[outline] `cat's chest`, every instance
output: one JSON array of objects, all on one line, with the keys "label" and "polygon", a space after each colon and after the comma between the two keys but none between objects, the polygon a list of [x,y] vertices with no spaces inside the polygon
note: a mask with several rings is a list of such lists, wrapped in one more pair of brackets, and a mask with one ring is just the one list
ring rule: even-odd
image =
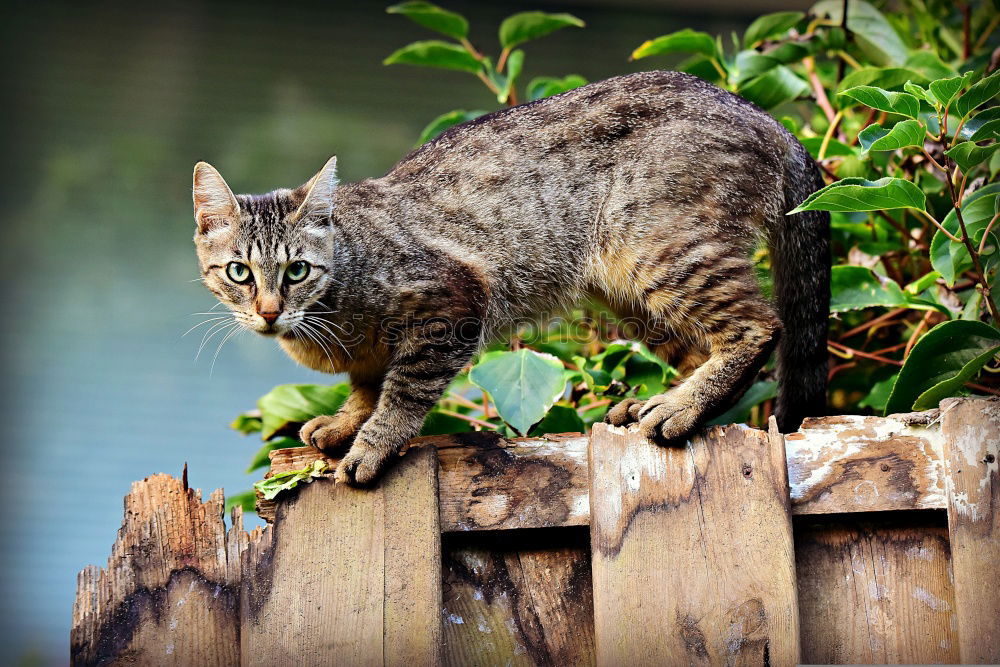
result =
[{"label": "cat's chest", "polygon": [[280,346],[295,362],[314,370],[329,373],[347,372],[351,360],[340,347],[333,341],[325,340],[320,343],[309,338],[291,337],[282,336],[279,340]]}]

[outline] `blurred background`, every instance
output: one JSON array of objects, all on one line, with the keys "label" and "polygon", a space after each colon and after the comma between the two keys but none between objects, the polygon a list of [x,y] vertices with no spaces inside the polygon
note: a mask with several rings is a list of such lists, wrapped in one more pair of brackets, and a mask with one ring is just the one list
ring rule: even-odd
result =
[{"label": "blurred background", "polygon": [[[272,341],[245,335],[230,340],[213,365],[214,341],[195,362],[201,330],[181,337],[216,302],[197,282],[189,181],[193,164],[203,158],[219,168],[236,192],[257,192],[302,184],[335,152],[343,181],[380,176],[411,148],[426,122],[451,108],[496,109],[496,102],[475,78],[464,73],[382,65],[382,59],[401,45],[433,36],[400,16],[386,16],[384,2],[267,2],[127,4],[123,2],[60,2],[6,3],[1,23],[4,70],[3,269],[3,460],[4,539],[0,545],[0,634],[7,664],[62,664],[68,662],[68,636],[76,573],[89,563],[104,565],[122,518],[122,499],[132,481],[160,471],[179,475],[186,461],[191,485],[207,493],[222,486],[229,494],[245,490],[261,475],[242,472],[259,443],[228,429],[231,419],[277,383],[330,381],[290,362]],[[481,49],[497,52],[496,26],[506,15],[528,9],[571,12],[588,23],[528,45],[525,76],[579,74],[590,80],[672,64],[664,58],[628,63],[627,55],[644,40],[685,27],[723,34],[744,28],[759,12],[808,7],[796,0],[672,0],[511,3],[440,0],[439,4],[469,17],[472,41]]]}]

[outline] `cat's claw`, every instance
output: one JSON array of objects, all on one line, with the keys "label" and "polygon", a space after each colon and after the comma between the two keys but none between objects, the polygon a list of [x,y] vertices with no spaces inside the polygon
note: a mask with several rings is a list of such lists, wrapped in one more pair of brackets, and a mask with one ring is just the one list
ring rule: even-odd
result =
[{"label": "cat's claw", "polygon": [[336,482],[348,484],[352,486],[367,486],[372,484],[380,475],[385,468],[389,457],[387,453],[356,442],[341,461],[336,470],[334,475]]},{"label": "cat's claw", "polygon": [[301,441],[305,444],[313,447],[325,454],[334,454],[342,450],[349,445],[356,432],[346,424],[345,420],[334,415],[332,416],[318,416],[305,423],[301,428],[299,436]]},{"label": "cat's claw", "polygon": [[683,444],[686,440],[697,428],[702,415],[696,404],[685,403],[680,401],[668,394],[655,396],[648,401],[639,412],[639,429],[647,439],[661,445],[674,445]]},{"label": "cat's claw", "polygon": [[623,400],[611,409],[605,417],[605,422],[615,426],[624,426],[637,421],[639,413],[646,401],[634,398],[629,398]]}]

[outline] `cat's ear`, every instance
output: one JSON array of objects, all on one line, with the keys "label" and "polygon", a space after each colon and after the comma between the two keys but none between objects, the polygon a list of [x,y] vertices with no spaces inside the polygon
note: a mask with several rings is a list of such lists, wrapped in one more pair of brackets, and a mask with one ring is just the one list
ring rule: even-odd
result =
[{"label": "cat's ear", "polygon": [[336,171],[337,159],[335,155],[329,159],[322,169],[299,189],[305,191],[305,198],[291,220],[298,222],[308,222],[315,225],[324,226],[328,224],[333,207],[333,198],[338,182]]},{"label": "cat's ear", "polygon": [[239,206],[235,196],[219,172],[206,162],[198,162],[194,168],[193,181],[193,192],[194,212],[199,234],[206,234],[232,224],[239,217]]}]

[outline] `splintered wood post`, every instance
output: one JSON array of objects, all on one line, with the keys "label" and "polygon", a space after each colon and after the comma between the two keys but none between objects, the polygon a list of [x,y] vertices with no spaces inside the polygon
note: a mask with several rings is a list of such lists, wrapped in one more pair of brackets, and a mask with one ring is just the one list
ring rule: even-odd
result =
[{"label": "splintered wood post", "polygon": [[598,424],[592,431],[590,464],[591,538],[597,665],[764,664],[791,665],[799,661],[798,614],[787,476],[783,438],[772,428],[772,434],[740,427],[712,427],[682,448],[656,447],[636,432]]},{"label": "splintered wood post", "polygon": [[440,663],[441,631],[441,554],[437,496],[437,458],[432,447],[412,447],[373,489],[356,489],[321,478],[278,504],[275,522],[245,554],[242,596],[242,665],[433,665]]},{"label": "splintered wood post", "polygon": [[945,467],[947,479],[948,517],[961,662],[968,664],[1000,664],[1000,583],[996,574],[1000,563],[1000,476],[998,472],[1000,453],[1000,400],[948,399],[941,404]]},{"label": "splintered wood post", "polygon": [[239,665],[239,606],[240,552],[246,547],[248,538],[242,527],[242,514],[238,509],[233,512],[233,528],[227,533],[223,520],[224,500],[219,489],[203,504],[199,492],[187,487],[186,481],[158,473],[134,484],[125,499],[125,517],[105,570],[91,565],[80,573],[73,613],[70,655],[72,665],[142,664],[147,665]]}]

